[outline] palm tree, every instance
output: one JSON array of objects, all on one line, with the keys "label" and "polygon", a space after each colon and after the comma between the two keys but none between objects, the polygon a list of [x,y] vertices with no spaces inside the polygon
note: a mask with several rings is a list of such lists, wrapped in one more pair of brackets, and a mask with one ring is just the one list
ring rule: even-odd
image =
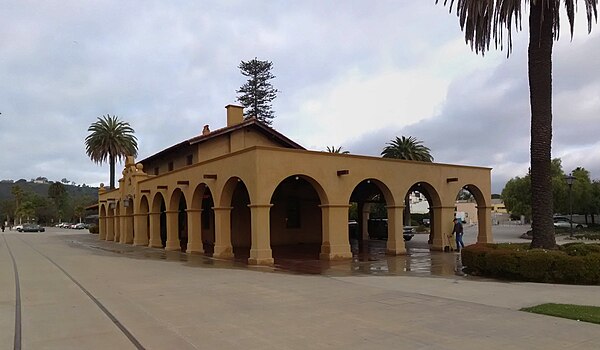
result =
[{"label": "palm tree", "polygon": [[396,139],[388,143],[381,153],[384,158],[390,158],[419,161],[433,162],[433,158],[430,153],[430,149],[422,144],[424,142],[418,140],[414,137],[411,136],[407,138],[402,135],[402,138],[396,137]]},{"label": "palm tree", "polygon": [[[402,135],[402,138],[396,137],[396,139],[388,143],[381,153],[384,158],[390,158],[428,162],[433,162],[433,158],[430,153],[430,149],[422,144],[424,142],[418,140],[414,137],[410,136],[407,138]],[[410,226],[411,222],[410,213],[410,191],[405,197],[404,222],[406,226]]]},{"label": "palm tree", "polygon": [[[560,21],[560,0],[529,0],[529,29],[528,72],[530,92],[531,118],[531,146],[530,150],[531,166],[532,208],[532,248],[541,248],[552,249],[556,248],[553,223],[551,172],[552,106],[552,57],[553,41],[559,39]],[[461,28],[465,33],[465,39],[477,53],[487,51],[493,36],[496,48],[499,43],[502,49],[505,30],[508,44],[508,55],[512,49],[512,30],[519,30],[521,26],[522,0],[458,0],[456,10]],[[591,31],[593,20],[597,20],[597,8],[598,0],[584,0],[587,18],[588,32]],[[573,32],[576,0],[564,0],[565,7],[572,38]],[[444,0],[444,6],[449,2],[451,11],[455,0]]]},{"label": "palm tree", "polygon": [[85,140],[87,155],[96,163],[102,164],[108,160],[110,167],[110,187],[115,189],[115,164],[116,160],[120,161],[127,156],[137,156],[137,138],[133,135],[134,131],[127,122],[121,121],[115,116],[106,115],[98,118],[96,122],[92,123],[88,129],[89,134]]},{"label": "palm tree", "polygon": [[344,148],[340,146],[336,148],[335,146],[330,146],[332,147],[327,146],[327,150],[325,150],[329,153],[347,154],[351,153],[350,152],[346,150],[341,150]]}]

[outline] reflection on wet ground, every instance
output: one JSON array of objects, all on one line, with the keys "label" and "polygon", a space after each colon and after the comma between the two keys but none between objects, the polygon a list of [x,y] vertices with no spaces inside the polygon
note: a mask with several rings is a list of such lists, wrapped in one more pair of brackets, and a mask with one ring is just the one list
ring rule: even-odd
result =
[{"label": "reflection on wet ground", "polygon": [[96,235],[81,234],[66,237],[72,246],[87,248],[99,253],[110,254],[118,254],[126,258],[160,260],[179,262],[191,267],[243,269],[300,274],[319,274],[327,276],[388,275],[423,276],[455,276],[458,254],[430,251],[426,240],[417,240],[406,242],[407,251],[406,255],[396,256],[385,255],[386,242],[382,240],[351,241],[352,259],[340,261],[326,261],[318,259],[319,255],[320,245],[305,244],[292,246],[285,246],[273,247],[274,266],[253,266],[246,263],[249,253],[249,248],[235,248],[236,257],[232,260],[220,259],[198,254],[188,254],[176,251],[166,251],[162,249],[127,245],[111,242],[99,241]]}]

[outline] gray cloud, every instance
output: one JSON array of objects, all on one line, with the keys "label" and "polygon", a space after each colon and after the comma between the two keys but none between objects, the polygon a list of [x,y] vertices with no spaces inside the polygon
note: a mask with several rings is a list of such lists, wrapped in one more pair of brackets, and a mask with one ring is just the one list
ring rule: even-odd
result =
[{"label": "gray cloud", "polygon": [[[184,1],[173,3],[154,1],[119,2],[106,0],[87,4],[76,1],[4,2],[0,6],[0,102],[0,165],[0,179],[32,178],[42,175],[54,180],[66,177],[80,183],[96,184],[108,180],[108,166],[96,166],[86,157],[83,142],[89,125],[103,114],[115,114],[132,124],[139,139],[141,158],[199,133],[205,123],[214,129],[224,125],[224,105],[235,101],[235,91],[244,81],[237,69],[239,61],[257,57],[274,61],[277,87],[281,92],[274,105],[278,115],[274,127],[301,142],[319,122],[305,107],[307,98],[326,94],[352,72],[368,77],[427,65],[431,74],[452,78],[446,98],[436,114],[418,122],[405,125],[378,125],[377,116],[365,116],[381,130],[347,140],[343,146],[357,153],[378,155],[385,143],[398,135],[412,135],[424,141],[432,150],[437,161],[494,167],[494,189],[499,190],[507,179],[527,169],[529,142],[529,105],[526,72],[526,35],[518,36],[513,56],[506,61],[503,53],[491,53],[482,60],[474,59],[466,46],[456,49],[453,43],[462,41],[456,17],[447,13],[447,8],[433,4],[390,1],[367,3],[359,1],[279,1],[259,2],[250,7],[244,1],[210,2]],[[599,85],[597,81],[599,38],[583,36],[570,43],[565,38],[558,44],[554,58],[555,156],[563,156],[565,167],[586,166],[594,177],[600,177],[598,157],[581,157],[581,153],[598,154]],[[380,89],[410,88],[410,82],[398,82],[398,86],[384,86]],[[319,143],[329,145],[325,137]],[[360,104],[354,100],[343,103]]]}]

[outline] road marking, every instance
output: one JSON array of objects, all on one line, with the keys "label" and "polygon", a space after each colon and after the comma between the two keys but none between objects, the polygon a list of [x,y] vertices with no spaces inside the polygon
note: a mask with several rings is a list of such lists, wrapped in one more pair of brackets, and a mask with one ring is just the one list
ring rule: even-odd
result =
[{"label": "road marking", "polygon": [[15,322],[14,345],[13,350],[21,350],[21,305],[20,284],[17,265],[15,259],[6,239],[6,235],[3,235],[3,238],[8,251],[12,261],[15,279]]},{"label": "road marking", "polygon": [[[145,350],[145,348],[111,312],[82,285],[76,280],[65,270],[59,265],[55,262],[49,257],[37,249],[32,245],[20,238],[19,239],[49,261],[60,270],[75,284],[101,309],[104,313],[122,332],[131,342],[138,350]],[[14,258],[13,261],[14,264]],[[16,270],[16,264],[15,267]]]}]

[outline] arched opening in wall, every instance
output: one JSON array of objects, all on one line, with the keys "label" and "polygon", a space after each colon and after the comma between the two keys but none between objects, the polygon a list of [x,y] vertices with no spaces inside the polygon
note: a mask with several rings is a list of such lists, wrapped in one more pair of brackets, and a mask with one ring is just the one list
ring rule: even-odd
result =
[{"label": "arched opening in wall", "polygon": [[177,210],[177,226],[176,230],[177,234],[180,244],[180,248],[183,253],[187,250],[188,234],[187,209],[187,205],[185,196],[180,189],[176,189],[173,193],[171,198],[170,205],[171,210]]},{"label": "arched opening in wall", "polygon": [[[433,186],[425,182],[417,182],[410,187],[403,199],[404,211],[403,215],[404,221],[404,237],[405,241],[411,241],[411,243],[407,243],[407,249],[429,249],[429,244],[433,244],[434,235],[434,231],[437,215],[433,209],[435,207],[439,207],[441,203],[438,193]],[[428,234],[427,244],[420,240],[412,241],[412,237],[416,234],[424,234]]]},{"label": "arched opening in wall", "polygon": [[214,254],[215,236],[215,223],[214,202],[213,198],[212,193],[209,187],[205,187],[202,197],[201,228],[201,236],[203,247],[205,254],[210,255]]},{"label": "arched opening in wall", "polygon": [[[144,194],[141,199],[140,204],[139,213],[145,215],[144,224],[145,222],[145,230],[142,230],[142,234],[143,232],[147,237],[148,242],[150,239],[150,218],[148,214],[149,214],[149,206],[147,197]],[[140,234],[134,232],[135,235]]]},{"label": "arched opening in wall", "polygon": [[288,259],[318,260],[322,243],[322,215],[320,206],[322,202],[320,193],[324,193],[321,186],[314,179],[300,175],[295,175],[287,178],[278,185],[271,198],[272,207],[270,213],[270,239],[273,257],[276,262]]},{"label": "arched opening in wall", "polygon": [[152,213],[159,213],[158,232],[153,232],[152,234],[158,233],[162,247],[164,248],[166,246],[167,234],[166,211],[166,206],[164,198],[161,193],[157,193],[154,198],[152,206]]},{"label": "arched opening in wall", "polygon": [[464,233],[463,240],[464,244],[471,244],[476,242],[478,234],[481,229],[485,229],[485,225],[479,225],[480,221],[481,215],[487,208],[486,201],[480,189],[476,185],[468,184],[462,187],[458,192],[455,199],[455,205],[454,216],[461,225]]},{"label": "arched opening in wall", "polygon": [[235,259],[247,262],[250,255],[251,241],[251,212],[248,206],[250,203],[250,199],[248,191],[244,183],[241,179],[234,178],[229,180],[229,181],[224,192],[228,192],[227,187],[233,188],[233,192],[231,195],[231,201],[227,204],[232,207],[231,216],[231,241]]},{"label": "arched opening in wall", "polygon": [[135,233],[133,229],[134,225],[134,202],[132,198],[128,198],[123,202],[125,209],[125,232],[122,234],[128,235],[124,241],[126,243],[132,243],[135,235]]},{"label": "arched opening in wall", "polygon": [[98,225],[100,237],[105,239],[106,235],[107,218],[107,214],[105,205],[104,204],[100,205]]},{"label": "arched opening in wall", "polygon": [[387,215],[388,200],[392,203],[391,194],[388,188],[380,181],[373,179],[367,179],[362,181],[354,188],[349,201],[350,206],[349,213],[349,237],[350,245],[353,256],[363,255],[367,258],[372,258],[373,255],[385,255],[386,242],[388,234]]},{"label": "arched opening in wall", "polygon": [[122,232],[121,231],[121,224],[120,222],[122,218],[122,215],[119,201],[116,202],[115,211],[114,230],[115,234],[114,241],[116,242],[120,242]]}]

